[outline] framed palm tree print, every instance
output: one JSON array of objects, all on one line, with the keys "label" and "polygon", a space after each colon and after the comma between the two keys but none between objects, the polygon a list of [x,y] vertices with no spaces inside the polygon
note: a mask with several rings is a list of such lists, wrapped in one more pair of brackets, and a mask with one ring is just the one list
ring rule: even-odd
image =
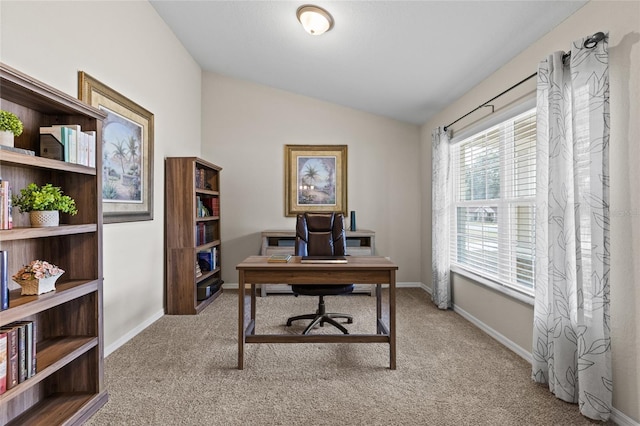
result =
[{"label": "framed palm tree print", "polygon": [[102,130],[102,175],[102,194],[103,222],[108,223],[153,220],[153,144],[154,114],[80,70],[78,76],[78,93],[79,99],[107,113],[107,118],[103,121]]},{"label": "framed palm tree print", "polygon": [[285,216],[293,216],[308,211],[343,212],[346,216],[347,208],[347,145],[285,145]]}]

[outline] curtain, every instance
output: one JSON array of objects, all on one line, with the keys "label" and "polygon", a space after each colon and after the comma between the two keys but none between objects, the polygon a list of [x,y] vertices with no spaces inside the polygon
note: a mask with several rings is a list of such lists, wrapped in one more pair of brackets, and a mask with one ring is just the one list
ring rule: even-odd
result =
[{"label": "curtain", "polygon": [[452,307],[450,275],[449,242],[450,223],[451,187],[449,151],[449,137],[445,130],[440,127],[432,131],[432,275],[432,300],[439,309],[447,309]]},{"label": "curtain", "polygon": [[585,47],[585,39],[573,43],[570,56],[557,51],[539,64],[537,82],[537,164],[535,292],[532,377],[536,382],[547,383],[551,392],[564,401],[578,403],[582,414],[595,420],[608,420],[612,406],[612,384],[609,301],[609,181],[608,158],[609,136],[609,91],[607,37],[593,46]]}]

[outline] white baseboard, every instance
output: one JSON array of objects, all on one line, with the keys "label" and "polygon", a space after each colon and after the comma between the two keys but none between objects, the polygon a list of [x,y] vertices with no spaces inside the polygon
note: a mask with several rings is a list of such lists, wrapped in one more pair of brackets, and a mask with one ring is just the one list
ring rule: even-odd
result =
[{"label": "white baseboard", "polygon": [[[524,359],[530,364],[532,363],[532,357],[531,353],[481,321],[461,308],[454,304],[454,311],[466,319],[487,334]],[[616,425],[623,426],[640,426],[640,423],[636,421],[620,411],[612,407],[611,419]],[[431,292],[430,291],[425,288],[425,291]]]},{"label": "white baseboard", "polygon": [[613,408],[612,411],[611,419],[616,425],[621,426],[640,426],[640,422],[637,422],[617,409]]},{"label": "white baseboard", "polygon": [[164,309],[157,312],[133,329],[118,339],[113,343],[108,346],[104,348],[104,356],[105,358],[134,337],[141,332],[150,325],[159,319],[164,315]]},{"label": "white baseboard", "polygon": [[473,324],[487,334],[524,359],[531,364],[532,362],[532,356],[530,352],[515,343],[503,335],[481,321],[458,306],[454,304],[454,311]]}]

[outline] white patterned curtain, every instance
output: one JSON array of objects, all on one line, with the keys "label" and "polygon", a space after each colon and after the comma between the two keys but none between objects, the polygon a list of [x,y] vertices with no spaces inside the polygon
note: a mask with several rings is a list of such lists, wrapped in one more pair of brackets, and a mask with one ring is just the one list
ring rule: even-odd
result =
[{"label": "white patterned curtain", "polygon": [[444,128],[438,128],[432,131],[432,275],[432,299],[439,309],[447,309],[452,307],[450,275],[449,240],[450,224],[451,186],[449,152],[449,138]]},{"label": "white patterned curtain", "polygon": [[532,377],[536,382],[547,383],[551,392],[564,401],[578,403],[582,414],[595,420],[608,420],[612,406],[612,385],[609,298],[609,179],[608,160],[609,138],[609,88],[607,38],[594,45],[585,39],[574,42],[568,59],[562,52],[556,52],[540,63],[537,80],[537,169],[535,294]]}]

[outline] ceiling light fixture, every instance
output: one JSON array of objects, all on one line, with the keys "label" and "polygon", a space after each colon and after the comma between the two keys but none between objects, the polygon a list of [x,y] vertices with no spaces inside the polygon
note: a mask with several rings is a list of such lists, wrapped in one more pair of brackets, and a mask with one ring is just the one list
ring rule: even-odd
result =
[{"label": "ceiling light fixture", "polygon": [[304,5],[299,7],[296,13],[298,19],[306,31],[312,35],[320,35],[332,29],[334,24],[333,17],[325,10],[317,6],[311,5]]}]

